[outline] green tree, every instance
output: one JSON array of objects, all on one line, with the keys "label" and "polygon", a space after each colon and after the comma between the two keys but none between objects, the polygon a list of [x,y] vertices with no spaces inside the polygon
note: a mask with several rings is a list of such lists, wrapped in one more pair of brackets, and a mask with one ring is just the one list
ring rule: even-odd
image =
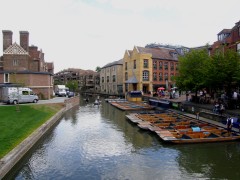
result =
[{"label": "green tree", "polygon": [[227,91],[231,91],[231,88],[238,85],[240,81],[240,57],[238,53],[232,50],[226,50],[225,53],[216,52],[211,58],[212,59],[208,63],[206,74],[206,81],[207,86],[212,88],[214,89],[218,88],[223,89],[224,87]]},{"label": "green tree", "polygon": [[72,81],[68,81],[66,85],[67,88],[68,86],[69,90],[70,90],[74,92],[76,92],[76,91],[78,88],[78,82],[75,80],[70,80]]},{"label": "green tree", "polygon": [[98,72],[102,71],[100,70],[102,69],[98,66],[97,66],[95,71]]},{"label": "green tree", "polygon": [[196,92],[202,88],[204,88],[206,84],[206,74],[208,63],[207,63],[210,59],[209,55],[208,54],[207,49],[203,49],[199,50],[193,50],[188,53],[184,56],[179,57],[179,75],[175,77],[177,87],[178,87],[183,90],[191,90]]}]

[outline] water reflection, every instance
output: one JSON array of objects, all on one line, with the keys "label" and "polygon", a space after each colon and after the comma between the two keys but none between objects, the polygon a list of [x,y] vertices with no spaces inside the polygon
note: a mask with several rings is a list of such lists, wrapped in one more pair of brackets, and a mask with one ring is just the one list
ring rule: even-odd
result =
[{"label": "water reflection", "polygon": [[236,179],[239,175],[237,169],[238,169],[240,148],[238,142],[230,143],[203,144],[187,145],[170,145],[162,143],[157,136],[146,131],[142,131],[135,125],[131,123],[125,118],[126,112],[117,109],[102,100],[101,106],[93,106],[94,97],[88,102],[81,100],[80,106],[68,111],[54,129],[45,136],[11,173],[7,179],[14,177],[17,179],[140,179],[201,179],[217,178],[215,179],[227,178]]}]

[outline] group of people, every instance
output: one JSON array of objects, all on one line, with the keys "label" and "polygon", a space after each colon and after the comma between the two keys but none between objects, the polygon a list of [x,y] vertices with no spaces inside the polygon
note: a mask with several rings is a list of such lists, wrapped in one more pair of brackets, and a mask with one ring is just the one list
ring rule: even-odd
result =
[{"label": "group of people", "polygon": [[164,97],[165,95],[165,94],[164,90],[159,90],[158,93],[158,97]]},{"label": "group of people", "polygon": [[223,103],[221,102],[216,101],[214,104],[213,112],[217,114],[220,114],[222,116],[225,110],[225,107]]}]

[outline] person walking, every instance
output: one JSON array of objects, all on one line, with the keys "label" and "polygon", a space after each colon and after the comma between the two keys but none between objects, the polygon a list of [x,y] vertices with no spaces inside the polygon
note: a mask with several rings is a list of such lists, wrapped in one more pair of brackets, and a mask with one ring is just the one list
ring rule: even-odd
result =
[{"label": "person walking", "polygon": [[232,130],[233,120],[233,118],[229,117],[228,117],[227,120],[227,125],[226,123],[227,127],[228,134],[229,136]]}]

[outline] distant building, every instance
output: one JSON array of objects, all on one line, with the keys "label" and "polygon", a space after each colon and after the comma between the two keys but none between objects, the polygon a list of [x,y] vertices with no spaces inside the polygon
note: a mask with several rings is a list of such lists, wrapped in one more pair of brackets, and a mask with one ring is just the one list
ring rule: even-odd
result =
[{"label": "distant building", "polygon": [[85,70],[74,68],[69,68],[58,72],[54,74],[54,80],[55,84],[66,84],[70,81],[72,81],[74,80],[78,82],[78,87],[80,91],[92,91],[99,92],[100,90],[100,75],[98,72],[91,70]]},{"label": "distant building", "polygon": [[216,42],[215,41],[211,47],[211,54],[215,53],[216,52],[223,52],[227,50],[227,49],[231,49],[235,51],[240,53],[240,21],[236,22],[233,28],[229,29],[224,29],[217,34],[217,38],[218,38]]},{"label": "distant building", "polygon": [[121,59],[122,60],[115,61],[107,64],[101,68],[100,75],[100,79],[101,93],[104,93],[112,95],[122,95],[123,93],[123,73],[122,75],[123,69],[123,60]]},{"label": "distant building", "polygon": [[1,87],[7,86],[11,86],[15,85],[24,86],[31,88],[35,93],[39,95],[39,98],[44,99],[50,99],[53,94],[53,77],[54,65],[52,61],[51,63],[45,62],[43,50],[38,50],[38,46],[29,46],[29,33],[26,31],[20,31],[20,45],[16,43],[17,42],[12,43],[12,31],[8,30],[2,30],[3,38],[3,54],[0,58],[0,95],[1,93]]}]

